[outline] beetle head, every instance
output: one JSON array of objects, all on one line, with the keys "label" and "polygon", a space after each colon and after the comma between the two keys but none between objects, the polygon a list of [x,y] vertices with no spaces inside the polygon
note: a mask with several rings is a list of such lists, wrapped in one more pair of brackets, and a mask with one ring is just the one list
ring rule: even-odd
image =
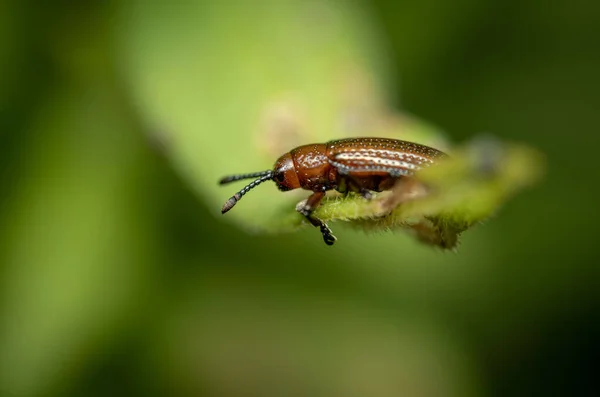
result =
[{"label": "beetle head", "polygon": [[290,153],[286,153],[279,158],[275,164],[273,172],[272,177],[277,186],[279,190],[286,191],[296,189],[301,187],[295,168],[294,162]]}]

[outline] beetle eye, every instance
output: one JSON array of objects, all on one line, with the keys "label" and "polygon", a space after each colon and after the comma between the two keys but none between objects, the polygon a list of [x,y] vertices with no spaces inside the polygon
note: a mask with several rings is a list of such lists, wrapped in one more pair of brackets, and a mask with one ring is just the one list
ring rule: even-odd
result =
[{"label": "beetle eye", "polygon": [[285,177],[284,174],[285,173],[279,172],[281,173],[276,173],[274,176],[274,180],[279,183],[281,183],[283,182]]}]

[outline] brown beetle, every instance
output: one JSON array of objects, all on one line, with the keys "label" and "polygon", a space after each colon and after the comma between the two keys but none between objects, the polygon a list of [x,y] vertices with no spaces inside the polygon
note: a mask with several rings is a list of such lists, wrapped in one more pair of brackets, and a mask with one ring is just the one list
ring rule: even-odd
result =
[{"label": "brown beetle", "polygon": [[360,193],[366,200],[372,197],[371,191],[378,192],[390,190],[399,179],[411,177],[415,172],[434,163],[438,159],[446,155],[442,152],[427,146],[400,140],[367,137],[335,140],[322,144],[313,144],[300,146],[281,156],[276,162],[273,169],[260,172],[228,176],[221,179],[220,185],[248,178],[257,178],[225,202],[222,208],[223,214],[230,210],[247,192],[264,181],[273,180],[281,191],[286,191],[299,188],[312,191],[305,204],[298,211],[308,219],[314,226],[319,227],[326,245],[331,245],[337,240],[325,222],[314,216],[313,213],[325,195],[326,190],[335,190],[344,194],[350,191]]}]

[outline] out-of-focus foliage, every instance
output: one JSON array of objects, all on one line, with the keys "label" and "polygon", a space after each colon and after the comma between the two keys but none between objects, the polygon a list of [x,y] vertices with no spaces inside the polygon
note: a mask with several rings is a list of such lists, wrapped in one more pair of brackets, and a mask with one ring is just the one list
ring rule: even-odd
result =
[{"label": "out-of-focus foliage", "polygon": [[[37,2],[9,0],[0,3],[0,332],[0,396],[201,396],[352,396],[589,395],[598,392],[596,363],[600,338],[597,235],[599,190],[595,184],[598,68],[598,6],[581,1],[536,3],[509,1],[343,1],[163,2],[118,0],[110,2]],[[484,130],[493,132],[510,161],[483,145],[485,156],[460,155],[457,162],[429,175],[445,196],[401,207],[434,213],[453,196],[455,205],[481,217],[493,216],[462,235],[459,253],[444,253],[423,245],[403,233],[366,233],[360,221],[333,223],[338,243],[326,248],[313,227],[293,233],[247,234],[248,229],[270,230],[278,219],[291,226],[300,219],[292,208],[306,195],[282,194],[271,185],[258,188],[224,218],[218,211],[233,191],[216,186],[221,175],[269,168],[277,156],[298,144],[344,136],[379,135],[414,140],[450,151],[465,147]],[[543,180],[537,178],[537,154],[521,156],[522,147],[536,148],[546,164]],[[321,208],[324,217],[338,205],[365,205],[351,198]],[[537,179],[537,186],[519,190]]]}]

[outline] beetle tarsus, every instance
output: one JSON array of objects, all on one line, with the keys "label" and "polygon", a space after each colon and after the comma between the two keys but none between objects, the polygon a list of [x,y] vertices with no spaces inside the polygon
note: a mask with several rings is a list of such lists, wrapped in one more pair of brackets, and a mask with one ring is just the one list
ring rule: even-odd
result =
[{"label": "beetle tarsus", "polygon": [[332,233],[331,229],[325,223],[321,223],[320,230],[322,234],[325,243],[330,246],[334,244],[337,239]]},{"label": "beetle tarsus", "polygon": [[319,228],[323,237],[325,243],[330,246],[338,239],[333,235],[331,230],[325,222],[313,215],[314,209],[318,206],[325,195],[325,191],[316,191],[306,200],[305,204],[298,209],[298,212],[305,216],[310,223],[314,226]]},{"label": "beetle tarsus", "polygon": [[334,244],[337,239],[332,233],[332,231],[325,222],[311,214],[313,212],[305,206],[300,212],[301,214],[305,216],[312,225],[319,228],[322,235],[325,243],[330,246]]}]

